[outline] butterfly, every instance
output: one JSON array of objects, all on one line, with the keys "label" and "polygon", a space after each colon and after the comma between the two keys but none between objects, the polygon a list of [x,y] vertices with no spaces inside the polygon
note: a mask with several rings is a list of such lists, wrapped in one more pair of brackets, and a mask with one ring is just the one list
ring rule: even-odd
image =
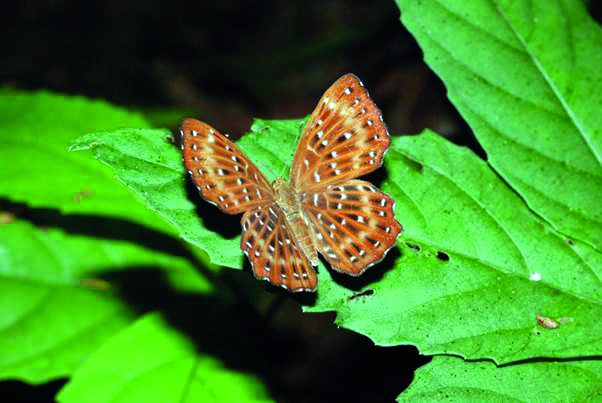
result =
[{"label": "butterfly", "polygon": [[346,74],[337,80],[323,95],[308,121],[301,136],[290,171],[288,183],[281,177],[270,183],[257,167],[233,142],[206,123],[193,119],[185,119],[181,124],[182,146],[184,164],[205,200],[214,204],[225,213],[234,214],[244,213],[241,220],[242,229],[241,248],[250,260],[255,277],[292,291],[315,291],[318,283],[317,274],[313,267],[319,265],[318,251],[334,270],[356,276],[383,259],[385,255],[394,245],[403,228],[394,217],[394,200],[370,183],[356,178],[373,171],[382,165],[385,152],[390,144],[390,138],[379,110],[358,78],[352,74]]}]

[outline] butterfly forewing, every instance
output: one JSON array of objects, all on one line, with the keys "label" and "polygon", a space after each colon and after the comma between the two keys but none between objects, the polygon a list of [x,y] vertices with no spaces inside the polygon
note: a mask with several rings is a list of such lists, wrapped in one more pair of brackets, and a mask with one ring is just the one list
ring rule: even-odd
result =
[{"label": "butterfly forewing", "polygon": [[317,276],[308,259],[301,251],[297,242],[281,209],[276,204],[259,206],[246,212],[241,221],[243,229],[243,234],[241,240],[241,248],[250,260],[255,276],[260,279],[266,279],[275,285],[281,286],[292,291],[314,291],[317,285]]},{"label": "butterfly forewing", "polygon": [[366,269],[381,260],[389,249],[393,246],[401,230],[401,225],[395,220],[393,210],[394,200],[368,182],[357,180],[351,180],[339,185],[330,185],[320,192],[307,192],[302,200],[305,213],[316,233],[317,246],[320,252],[335,270],[354,275],[360,275]]},{"label": "butterfly forewing", "polygon": [[232,141],[207,124],[193,119],[186,119],[181,123],[182,146],[184,157],[184,164],[192,176],[193,180],[206,200],[215,204],[223,211],[232,214],[241,213],[259,204],[271,203],[272,199],[271,186],[259,170],[239,149]]},{"label": "butterfly forewing", "polygon": [[291,170],[290,179],[294,187],[301,191],[319,188],[366,174],[380,167],[384,154],[390,143],[390,138],[382,119],[380,111],[371,99],[360,80],[354,74],[347,74],[339,79],[325,92],[310,118],[301,137]]}]

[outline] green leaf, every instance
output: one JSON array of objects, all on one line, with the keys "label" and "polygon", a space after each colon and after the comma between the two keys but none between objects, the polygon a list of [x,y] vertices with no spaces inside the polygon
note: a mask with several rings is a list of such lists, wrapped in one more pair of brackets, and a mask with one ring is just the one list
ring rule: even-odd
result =
[{"label": "green leaf", "polygon": [[[1,227],[0,239],[0,378],[18,378],[34,383],[40,383],[59,377],[68,375],[78,367],[86,356],[115,332],[127,326],[134,314],[109,292],[102,281],[96,280],[98,287],[86,286],[79,281],[78,272],[84,277],[81,269],[89,260],[85,255],[92,252],[91,259],[100,263],[98,257],[105,256],[105,261],[111,261],[110,250],[100,242],[91,242],[82,238],[74,239],[64,236],[59,230],[36,228],[27,222],[14,221]],[[94,285],[91,277],[88,284]]]},{"label": "green leaf", "polygon": [[[388,177],[380,186],[396,199],[396,216],[406,229],[400,240],[401,257],[393,250],[387,259],[359,279],[332,277],[327,269],[319,266],[319,289],[316,304],[306,311],[337,310],[337,324],[364,334],[381,345],[416,344],[424,354],[451,353],[471,358],[487,357],[502,362],[544,355],[559,357],[595,354],[601,346],[597,335],[599,324],[583,325],[601,313],[602,288],[600,284],[602,255],[585,243],[567,239],[531,212],[520,198],[483,162],[470,152],[427,132],[423,136],[395,138],[386,158]],[[112,166],[120,179],[147,200],[148,205],[174,224],[210,254],[213,261],[231,261],[232,267],[240,267],[242,256],[238,239],[223,239],[218,233],[203,227],[182,190],[182,168],[179,154],[159,141],[159,133],[133,130],[82,137],[73,147],[93,146],[98,157]],[[267,165],[265,172],[280,175],[287,172],[302,121],[274,122],[258,121],[253,126],[252,133],[241,141],[244,150],[252,160]],[[533,337],[537,314],[552,317],[571,317],[575,322],[560,329],[563,337]],[[351,289],[372,290],[372,295],[359,295]],[[199,198],[201,205],[219,212]],[[444,254],[450,258],[446,261],[439,259]]]},{"label": "green leaf", "polygon": [[473,402],[493,401],[514,402],[587,402],[600,401],[602,397],[602,364],[598,360],[553,362],[535,362],[497,367],[493,363],[485,361],[475,362],[466,362],[456,357],[438,356],[428,365],[416,370],[414,382],[397,398],[397,402],[416,402],[466,401]]},{"label": "green leaf", "polygon": [[[381,272],[382,280],[365,286],[372,294],[358,294],[333,284],[320,288],[316,305],[305,310],[312,311],[337,310],[337,324],[368,336],[376,343],[382,345],[416,344],[423,354],[455,354],[469,359],[490,358],[499,363],[539,356],[566,357],[597,354],[602,348],[602,325],[591,319],[602,315],[602,288],[599,280],[602,275],[602,255],[586,244],[576,241],[567,243],[565,238],[531,213],[520,198],[495,175],[488,166],[469,151],[453,145],[428,131],[420,136],[395,138],[385,160],[389,176],[381,187],[396,199],[396,217],[406,228],[400,239],[401,257],[369,270]],[[572,322],[551,333],[535,336],[537,314],[552,317],[571,317]]]},{"label": "green leaf", "polygon": [[[185,173],[180,152],[173,147],[168,147],[164,138],[169,134],[164,130],[148,130],[129,129],[112,132],[86,134],[73,143],[71,150],[92,149],[96,157],[112,168],[119,179],[142,199],[152,209],[177,228],[183,238],[205,251],[213,263],[234,268],[242,268],[243,256],[240,247],[240,236],[233,239],[225,239],[204,226],[193,204],[187,198],[185,191]],[[294,149],[293,144],[300,131],[300,121],[282,121],[270,122],[257,120],[252,128],[252,132],[241,141],[240,145],[249,155],[253,156],[268,177],[288,175],[287,161],[292,160]],[[224,214],[198,197],[200,207],[210,214]],[[268,136],[274,136],[270,142]]]},{"label": "green leaf", "polygon": [[149,314],[137,321],[134,325],[117,335],[95,352],[77,372],[72,379],[58,395],[58,402],[147,402],[150,396],[153,401],[168,402],[212,402],[261,400],[269,401],[265,388],[255,377],[225,367],[216,359],[208,355],[197,351],[194,344],[182,333],[165,324],[158,314]]},{"label": "green leaf", "polygon": [[113,173],[106,167],[83,153],[69,153],[68,146],[75,138],[87,132],[118,129],[124,127],[148,127],[147,123],[137,114],[111,106],[101,101],[92,101],[79,97],[69,97],[40,92],[31,94],[4,90],[0,92],[0,184],[0,197],[7,197],[14,201],[25,202],[34,207],[56,208],[65,213],[94,214],[121,218],[136,222],[158,230],[167,231],[171,230],[150,211],[143,206],[128,190],[116,183]]},{"label": "green leaf", "polygon": [[570,238],[586,242],[602,251],[602,124],[599,112],[602,106],[602,29],[587,15],[583,2],[578,0],[546,1],[479,0],[470,2],[454,0],[420,1],[397,0],[404,24],[416,38],[424,52],[425,60],[445,83],[450,99],[468,122],[487,153],[489,163],[526,201],[530,208]]},{"label": "green leaf", "polygon": [[[139,268],[160,270],[171,288],[183,292],[209,292],[210,286],[196,271],[188,260],[149,250],[130,242],[89,238],[85,236],[67,235],[60,229],[35,226],[28,222],[17,219],[0,227],[0,378],[17,378],[37,383],[71,374],[91,352],[98,348],[106,339],[129,324],[134,317],[134,312],[124,304],[114,288],[117,284],[102,277],[103,272]],[[148,295],[148,299],[158,300],[161,296]]]}]

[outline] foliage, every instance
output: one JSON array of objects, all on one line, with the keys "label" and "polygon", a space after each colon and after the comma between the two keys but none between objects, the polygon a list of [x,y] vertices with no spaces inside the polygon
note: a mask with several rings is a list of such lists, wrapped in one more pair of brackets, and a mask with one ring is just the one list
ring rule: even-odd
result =
[{"label": "foliage", "polygon": [[[396,199],[396,215],[405,231],[385,260],[357,279],[340,276],[320,264],[317,299],[303,308],[309,312],[336,311],[338,325],[360,332],[381,346],[412,344],[435,359],[416,373],[416,380],[398,400],[487,399],[529,401],[593,400],[601,395],[600,369],[602,297],[602,121],[598,114],[602,100],[602,33],[577,1],[546,2],[398,0],[403,23],[419,41],[427,62],[445,83],[450,97],[487,153],[487,162],[427,130],[419,136],[395,136],[378,185]],[[5,91],[0,94],[0,197],[4,197],[0,232],[0,376],[39,383],[67,375],[71,379],[58,396],[60,401],[140,400],[150,392],[164,400],[226,400],[267,399],[266,387],[255,377],[207,353],[206,346],[215,327],[227,327],[226,333],[241,334],[218,316],[231,305],[214,263],[241,270],[244,263],[239,247],[238,217],[228,219],[188,189],[179,153],[167,130],[151,129],[141,116],[98,102],[49,94]],[[239,144],[270,178],[286,175],[303,121],[257,121]],[[207,324],[201,332],[191,330],[191,320]],[[191,318],[190,300],[198,307]]]}]

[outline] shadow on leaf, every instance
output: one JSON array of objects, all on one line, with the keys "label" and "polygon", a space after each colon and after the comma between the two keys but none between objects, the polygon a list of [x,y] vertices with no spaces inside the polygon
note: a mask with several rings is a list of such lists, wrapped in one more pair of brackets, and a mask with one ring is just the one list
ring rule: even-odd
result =
[{"label": "shadow on leaf", "polygon": [[241,226],[240,222],[242,214],[233,215],[225,213],[215,206],[203,199],[200,192],[195,185],[187,173],[186,184],[186,193],[187,197],[195,206],[195,212],[200,218],[204,227],[211,231],[215,232],[225,239],[232,239],[237,237],[241,232]]},{"label": "shadow on leaf", "polygon": [[[100,277],[112,284],[116,293],[140,315],[153,311],[159,311],[168,325],[179,331],[191,340],[199,353],[216,357],[227,368],[261,377],[268,387],[273,398],[277,401],[294,397],[293,401],[310,401],[320,395],[320,400],[334,400],[391,401],[412,382],[414,370],[429,361],[428,357],[420,356],[415,348],[406,346],[384,348],[375,346],[370,339],[350,331],[333,327],[333,313],[304,314],[290,298],[282,297],[273,302],[273,295],[266,293],[260,294],[253,304],[216,294],[205,295],[174,290],[169,284],[162,269],[140,265],[126,270],[104,272]],[[269,308],[270,315],[258,313],[255,308],[267,300],[277,304],[277,309]],[[258,282],[244,273],[236,272],[243,287],[245,281]],[[362,379],[357,382],[349,382],[350,379]]]}]

